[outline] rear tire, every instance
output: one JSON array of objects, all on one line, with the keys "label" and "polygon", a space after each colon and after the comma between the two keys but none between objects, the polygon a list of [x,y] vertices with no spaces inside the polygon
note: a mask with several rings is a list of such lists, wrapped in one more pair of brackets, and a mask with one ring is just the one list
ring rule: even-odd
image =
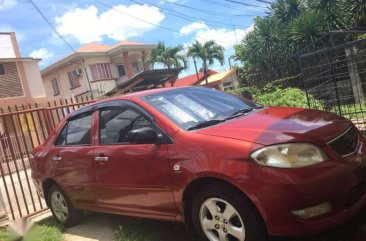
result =
[{"label": "rear tire", "polygon": [[64,226],[69,227],[74,225],[80,221],[82,216],[82,211],[74,208],[71,202],[67,196],[58,186],[54,185],[54,187],[53,185],[48,193],[48,202],[50,206],[51,211],[53,215],[56,220],[64,225]]},{"label": "rear tire", "polygon": [[258,212],[253,205],[235,190],[224,185],[211,184],[204,187],[204,190],[198,193],[195,197],[192,204],[192,219],[195,230],[201,240],[210,241],[267,241],[267,232],[263,222]]}]

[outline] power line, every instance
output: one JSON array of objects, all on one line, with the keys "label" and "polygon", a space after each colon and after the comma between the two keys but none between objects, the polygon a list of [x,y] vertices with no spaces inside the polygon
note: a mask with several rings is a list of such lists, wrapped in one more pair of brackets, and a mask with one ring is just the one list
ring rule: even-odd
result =
[{"label": "power line", "polygon": [[255,1],[268,4],[273,4],[271,2],[263,0],[255,0]]},{"label": "power line", "polygon": [[48,19],[43,13],[37,5],[33,0],[29,0],[30,2],[38,13],[45,21],[49,26],[58,36],[64,43],[65,45],[71,49],[71,51],[81,58],[82,58],[82,65],[84,69],[86,78],[90,91],[90,92],[92,99],[94,99],[94,95],[93,92],[89,78],[85,65],[85,61],[82,57],[72,46],[61,34],[57,29]]},{"label": "power line", "polygon": [[200,0],[203,2],[214,4],[214,5],[224,7],[231,9],[233,9],[233,5],[231,5],[224,3],[212,0]]},{"label": "power line", "polygon": [[[232,0],[227,0],[225,1],[241,5],[252,7],[256,7],[267,8],[262,6],[256,5],[255,5],[247,3],[240,2]],[[258,1],[263,3],[263,1],[261,0]],[[257,1],[259,0],[255,0]],[[267,1],[266,3],[268,3]]]},{"label": "power line", "polygon": [[245,15],[239,14],[234,14],[232,15],[220,12],[209,11],[204,9],[189,6],[182,4],[178,4],[180,3],[173,2],[166,0],[160,0],[166,2],[173,5],[179,6],[185,8],[190,9],[201,12],[218,16],[231,17],[245,17]]},{"label": "power line", "polygon": [[[212,0],[200,0],[204,2],[213,4],[219,6],[225,7],[229,9],[233,9],[233,5],[231,5],[220,2]],[[263,12],[253,10],[249,10],[253,13],[261,13]],[[254,16],[256,15],[251,15]],[[259,5],[258,7],[260,7]]]},{"label": "power line", "polygon": [[104,6],[107,8],[112,9],[121,13],[125,15],[145,23],[161,28],[172,32],[179,33],[179,31],[163,26],[145,20],[137,17],[135,16],[133,16],[114,7],[106,4],[102,2],[97,0],[92,0]]},{"label": "power line", "polygon": [[[134,0],[128,0],[134,3],[141,4],[141,5],[146,4],[157,7],[158,8],[162,11],[166,13],[189,21],[192,22],[193,20],[194,19],[202,21],[209,26],[217,27],[221,27],[216,24],[220,24],[220,25],[232,27],[232,24],[228,24],[216,21],[208,20],[207,19],[193,16],[187,15],[183,13],[176,11],[170,9],[164,8],[155,4],[148,2],[145,1],[141,2]],[[239,25],[235,25],[238,27],[246,28],[250,26]],[[249,15],[252,16],[254,15]],[[212,23],[214,24],[209,24]]]},{"label": "power line", "polygon": [[225,1],[230,2],[246,6],[251,7],[259,7],[263,8],[263,6],[257,5],[252,4],[243,2],[239,2],[231,0],[227,0]]},{"label": "power line", "polygon": [[[98,3],[106,7],[107,8],[111,9],[126,15],[137,20],[144,22],[151,25],[155,26],[159,28],[165,29],[165,30],[180,34],[180,31],[163,26],[162,26],[158,24],[152,23],[150,22],[137,17],[133,16],[114,7],[104,3],[98,0],[93,0],[93,1]],[[228,41],[216,40],[215,41],[223,43],[229,43]],[[210,40],[212,39],[208,39],[200,37],[200,39],[206,40]]]},{"label": "power line", "polygon": [[49,26],[58,36],[65,44],[66,45],[70,48],[72,52],[76,53],[78,56],[78,54],[72,46],[71,44],[66,41],[66,40],[59,32],[56,28],[48,19],[43,13],[33,0],[29,0],[31,4],[32,4],[35,9],[39,14],[46,22]]}]

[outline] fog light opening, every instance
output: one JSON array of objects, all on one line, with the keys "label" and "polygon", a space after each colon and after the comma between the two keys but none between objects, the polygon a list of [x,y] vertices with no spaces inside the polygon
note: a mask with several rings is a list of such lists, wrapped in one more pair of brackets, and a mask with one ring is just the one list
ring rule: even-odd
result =
[{"label": "fog light opening", "polygon": [[331,212],[332,210],[331,204],[328,202],[327,202],[319,205],[307,208],[306,209],[296,210],[291,211],[292,214],[301,219],[306,219],[316,217]]}]

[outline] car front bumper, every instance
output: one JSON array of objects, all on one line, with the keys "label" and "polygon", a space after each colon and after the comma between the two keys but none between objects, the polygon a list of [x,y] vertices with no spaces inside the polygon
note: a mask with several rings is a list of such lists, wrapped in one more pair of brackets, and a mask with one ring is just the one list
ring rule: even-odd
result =
[{"label": "car front bumper", "polygon": [[[350,156],[342,158],[329,147],[323,148],[330,160],[320,164],[303,168],[291,169],[284,169],[264,167],[254,176],[249,180],[239,183],[243,190],[253,202],[261,214],[267,227],[269,234],[279,236],[298,236],[311,235],[322,232],[345,222],[366,207],[366,141],[362,140],[357,152]],[[331,211],[321,215],[306,219],[302,219],[294,215],[292,211],[305,209],[319,205],[325,203],[330,203],[331,207]]]}]

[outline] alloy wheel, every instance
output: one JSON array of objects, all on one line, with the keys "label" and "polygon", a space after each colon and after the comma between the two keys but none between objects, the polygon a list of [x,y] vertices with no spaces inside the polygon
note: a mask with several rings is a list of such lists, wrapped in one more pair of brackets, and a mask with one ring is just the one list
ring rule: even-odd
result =
[{"label": "alloy wheel", "polygon": [[66,221],[69,215],[69,210],[65,199],[61,193],[57,191],[56,191],[52,193],[51,198],[51,202],[52,210],[53,210],[56,217],[59,221],[64,222]]},{"label": "alloy wheel", "polygon": [[201,226],[207,238],[211,241],[245,241],[245,229],[244,224],[241,217],[239,213],[231,204],[224,200],[219,198],[208,198],[201,206],[199,215]]}]

